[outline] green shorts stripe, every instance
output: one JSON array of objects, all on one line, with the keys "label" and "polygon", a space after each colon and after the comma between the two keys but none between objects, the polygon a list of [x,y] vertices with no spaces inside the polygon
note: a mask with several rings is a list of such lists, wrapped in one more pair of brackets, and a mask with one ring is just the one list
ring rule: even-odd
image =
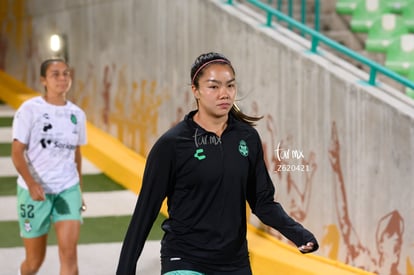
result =
[{"label": "green shorts stripe", "polygon": [[175,270],[177,271],[172,271],[162,274],[165,275],[205,275],[204,273],[196,272],[197,271],[185,270]]}]

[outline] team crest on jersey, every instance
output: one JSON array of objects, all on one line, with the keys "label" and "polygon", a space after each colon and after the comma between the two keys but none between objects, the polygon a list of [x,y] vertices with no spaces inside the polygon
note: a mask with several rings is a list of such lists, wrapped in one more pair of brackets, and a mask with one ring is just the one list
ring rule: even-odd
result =
[{"label": "team crest on jersey", "polygon": [[241,155],[245,157],[249,156],[248,155],[249,150],[248,149],[247,144],[244,140],[240,140],[238,149]]},{"label": "team crest on jersey", "polygon": [[72,113],[70,118],[72,123],[76,125],[77,123],[77,119],[75,115],[73,114]]},{"label": "team crest on jersey", "polygon": [[26,232],[30,232],[32,229],[30,222],[28,219],[26,219],[24,225],[25,230]]}]

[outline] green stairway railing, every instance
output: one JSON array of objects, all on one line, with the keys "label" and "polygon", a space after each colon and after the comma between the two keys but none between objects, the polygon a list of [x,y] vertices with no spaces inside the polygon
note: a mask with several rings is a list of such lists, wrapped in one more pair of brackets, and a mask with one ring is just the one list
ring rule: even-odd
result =
[{"label": "green stairway railing", "polygon": [[[314,29],[318,31],[320,30],[320,0],[314,0]],[[307,15],[307,0],[301,0],[300,11],[300,22],[305,25],[306,25]],[[281,12],[283,12],[283,5],[285,1],[283,0],[267,0],[267,4],[270,6],[275,5],[276,9]],[[294,7],[293,0],[287,0],[287,13],[286,13],[289,17],[294,18]],[[225,0],[226,3],[232,5],[234,4],[234,0]],[[290,24],[288,23],[289,28],[291,28]],[[282,19],[278,19],[279,22]]]},{"label": "green stairway railing", "polygon": [[[321,30],[320,29],[320,1],[318,0],[314,0],[314,29],[317,31]],[[304,0],[301,0],[300,11],[300,22],[305,25],[306,25],[307,21],[307,7],[308,1]],[[293,7],[294,7],[293,2],[293,0],[287,0],[287,14],[290,18],[294,18]],[[269,0],[267,1],[269,5],[270,6],[274,5],[274,2],[277,2],[276,5],[278,11],[282,12],[284,0]],[[288,23],[289,28],[291,29],[291,25]]]},{"label": "green stairway railing", "polygon": [[[318,47],[320,43],[322,43],[331,49],[351,58],[352,59],[368,67],[370,71],[369,78],[366,82],[372,86],[377,86],[377,74],[380,73],[385,76],[411,89],[414,89],[414,83],[408,79],[375,62],[372,60],[367,58],[331,39],[319,32],[319,22],[315,29],[310,28],[305,24],[294,19],[290,16],[270,6],[270,5],[258,0],[245,0],[249,3],[266,12],[266,19],[265,26],[269,27],[273,27],[272,23],[274,18],[279,21],[282,21],[288,24],[291,28],[295,28],[303,34],[309,35],[311,41],[310,52],[313,53],[318,54]],[[226,3],[233,5],[234,0],[227,0]],[[319,11],[319,0],[318,4],[314,4]]]}]

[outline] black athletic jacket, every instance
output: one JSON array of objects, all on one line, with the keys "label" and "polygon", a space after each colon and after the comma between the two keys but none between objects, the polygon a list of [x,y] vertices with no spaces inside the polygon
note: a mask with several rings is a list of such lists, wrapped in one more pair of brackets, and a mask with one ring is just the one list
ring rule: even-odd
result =
[{"label": "black athletic jacket", "polygon": [[162,202],[167,196],[169,218],[161,225],[165,233],[162,241],[161,254],[163,261],[174,261],[179,265],[179,259],[193,263],[200,271],[207,270],[227,271],[236,270],[249,264],[246,236],[246,199],[254,213],[261,221],[277,230],[298,246],[305,244],[310,241],[315,242],[315,250],[319,247],[312,233],[288,216],[279,203],[274,201],[274,186],[270,178],[264,162],[261,140],[256,130],[243,122],[239,121],[230,114],[227,127],[220,138],[213,133],[204,130],[194,122],[192,118],[196,111],[188,113],[185,119],[168,131],[156,142],[148,156],[141,189],[134,213],[124,240],[117,271],[118,275],[135,274],[136,264],[153,223],[159,213]]}]

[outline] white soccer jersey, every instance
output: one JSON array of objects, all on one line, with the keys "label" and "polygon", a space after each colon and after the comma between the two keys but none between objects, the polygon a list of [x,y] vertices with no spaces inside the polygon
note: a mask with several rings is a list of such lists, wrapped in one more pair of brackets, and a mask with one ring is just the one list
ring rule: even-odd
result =
[{"label": "white soccer jersey", "polygon": [[[26,152],[25,156],[31,172],[33,176],[42,186],[46,193],[58,193],[78,183],[79,177],[76,167],[75,158],[75,150],[77,146],[86,144],[86,117],[84,112],[77,106],[69,101],[63,106],[58,106],[47,103],[43,98],[39,96],[28,100],[22,104],[15,114],[13,122],[13,140],[17,140],[26,145]],[[27,189],[27,186],[20,174],[17,181],[21,187]]]}]

